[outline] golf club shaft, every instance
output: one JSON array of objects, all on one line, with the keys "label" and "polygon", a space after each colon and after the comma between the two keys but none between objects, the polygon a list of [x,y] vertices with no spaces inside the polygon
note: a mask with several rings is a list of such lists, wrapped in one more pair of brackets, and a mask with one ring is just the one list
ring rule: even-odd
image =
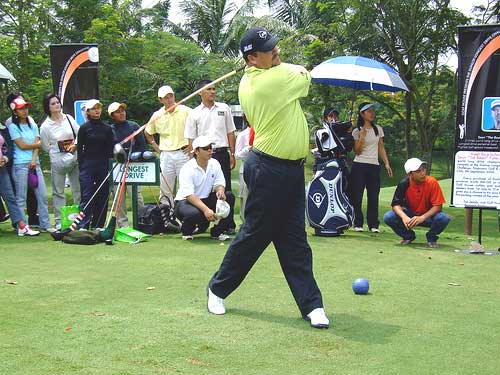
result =
[{"label": "golf club shaft", "polygon": [[[245,66],[243,66],[224,75],[202,87],[176,103],[168,108],[167,108],[166,112],[169,112],[175,109],[175,107],[185,102],[201,92],[206,89],[217,84],[222,81],[234,75],[239,72],[245,68]],[[143,125],[120,142],[120,144],[124,144],[144,130],[149,123],[156,121],[159,116],[151,119],[147,123]]]}]

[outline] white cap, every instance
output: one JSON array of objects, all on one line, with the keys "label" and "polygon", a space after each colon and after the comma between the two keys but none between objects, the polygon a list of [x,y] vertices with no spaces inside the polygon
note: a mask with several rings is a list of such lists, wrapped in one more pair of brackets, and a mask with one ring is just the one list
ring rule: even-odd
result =
[{"label": "white cap", "polygon": [[214,143],[213,142],[209,137],[203,135],[194,139],[192,145],[193,151],[200,147],[205,147],[210,145]]},{"label": "white cap", "polygon": [[102,103],[100,103],[100,101],[96,99],[90,99],[85,102],[84,107],[85,111],[90,110],[88,109],[93,109],[96,105],[100,105],[102,108]]},{"label": "white cap", "polygon": [[218,199],[216,205],[216,216],[218,219],[222,219],[227,218],[230,212],[230,205],[224,200]]},{"label": "white cap", "polygon": [[410,158],[405,162],[404,166],[406,174],[408,174],[417,170],[421,167],[422,164],[427,164],[426,162],[421,160],[417,158]]},{"label": "white cap", "polygon": [[112,113],[116,111],[121,107],[124,109],[128,108],[127,107],[125,103],[122,103],[114,102],[109,105],[107,111],[108,109],[108,114],[111,116]]},{"label": "white cap", "polygon": [[500,106],[500,100],[497,99],[497,100],[492,101],[491,105],[491,109],[492,109],[497,106]]},{"label": "white cap", "polygon": [[174,94],[174,93],[173,89],[169,86],[168,85],[164,85],[158,89],[158,96],[159,98],[163,98],[168,94]]}]

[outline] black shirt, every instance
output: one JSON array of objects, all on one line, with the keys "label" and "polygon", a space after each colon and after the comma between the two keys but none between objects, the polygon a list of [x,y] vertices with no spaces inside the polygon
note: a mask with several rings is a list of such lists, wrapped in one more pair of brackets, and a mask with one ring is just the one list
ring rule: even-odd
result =
[{"label": "black shirt", "polygon": [[81,162],[84,160],[106,160],[113,157],[113,149],[115,142],[113,131],[111,127],[100,120],[93,120],[91,119],[81,126],[78,132],[78,142],[77,146],[78,156],[78,161]]}]

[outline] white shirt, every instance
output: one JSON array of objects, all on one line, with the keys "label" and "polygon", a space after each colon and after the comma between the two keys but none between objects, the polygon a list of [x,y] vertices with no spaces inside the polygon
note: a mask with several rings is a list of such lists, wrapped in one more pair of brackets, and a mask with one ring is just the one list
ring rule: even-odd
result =
[{"label": "white shirt", "polygon": [[236,139],[235,150],[235,157],[243,161],[240,166],[239,173],[243,173],[244,169],[244,162],[246,158],[247,158],[251,148],[249,146],[250,127],[246,127],[244,130],[239,133]]},{"label": "white shirt", "polygon": [[215,102],[214,106],[210,108],[207,107],[202,103],[191,111],[187,119],[185,127],[185,138],[192,140],[202,135],[208,136],[214,143],[215,148],[225,147],[229,146],[228,138],[227,134],[235,131],[235,127],[231,110],[229,106],[225,103]]},{"label": "white shirt", "polygon": [[179,188],[175,200],[179,201],[185,199],[190,195],[194,194],[201,199],[207,198],[217,185],[225,186],[225,179],[220,165],[218,161],[212,158],[209,159],[206,170],[199,166],[195,158],[194,157],[184,164],[180,171],[179,178]]},{"label": "white shirt", "polygon": [[[60,141],[74,139],[77,143],[74,135],[78,134],[79,126],[75,121],[71,115],[63,114],[63,119],[61,123],[56,122],[47,117],[40,127],[40,135],[43,151],[49,152],[49,156],[60,153],[60,151],[57,142]],[[71,129],[73,127],[74,134]]]},{"label": "white shirt", "polygon": [[[376,125],[378,130],[378,136],[376,136],[373,127],[367,131],[364,142],[362,151],[360,154],[356,155],[353,161],[355,162],[371,164],[375,165],[379,165],[379,159],[378,148],[379,138],[384,138],[384,133],[382,127]],[[360,136],[360,132],[358,128],[356,128],[351,132],[355,141],[359,140]]]}]

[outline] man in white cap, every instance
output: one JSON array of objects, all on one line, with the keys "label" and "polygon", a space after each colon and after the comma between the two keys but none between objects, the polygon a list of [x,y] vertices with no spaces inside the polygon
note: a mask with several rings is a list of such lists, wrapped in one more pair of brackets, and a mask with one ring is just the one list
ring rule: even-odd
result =
[{"label": "man in white cap", "polygon": [[493,121],[493,126],[486,130],[496,130],[500,131],[500,100],[496,100],[492,101],[491,106],[491,113]]},{"label": "man in white cap", "polygon": [[392,210],[387,212],[384,216],[384,222],[393,229],[394,232],[402,238],[400,245],[407,245],[414,241],[416,236],[413,230],[416,226],[422,226],[430,228],[426,235],[427,243],[430,248],[438,248],[437,240],[439,235],[446,227],[450,220],[449,216],[442,212],[442,205],[446,202],[438,181],[433,177],[426,175],[426,167],[427,163],[417,158],[411,158],[406,161],[404,165],[407,176],[398,184],[391,204]]},{"label": "man in white cap", "polygon": [[[135,122],[126,119],[126,111],[127,105],[124,103],[113,102],[108,107],[108,113],[111,119],[111,125],[116,139],[118,143],[141,127]],[[122,145],[127,154],[131,151],[134,152],[142,152],[146,151],[146,144],[142,131],[129,141]],[[128,185],[126,187],[126,191],[120,204],[120,210],[117,222],[119,227],[129,227],[126,204],[126,195],[130,196],[132,193],[132,186]],[[137,186],[137,208],[139,212],[143,209],[144,203],[142,195],[140,190],[140,186]]]},{"label": "man in white cap", "polygon": [[304,162],[309,150],[309,132],[306,120],[298,99],[307,96],[311,80],[309,72],[303,66],[281,63],[277,44],[279,39],[262,28],[249,28],[240,40],[240,49],[247,64],[244,75],[240,82],[239,91],[240,102],[247,118],[255,131],[253,147],[245,162],[244,177],[249,189],[245,213],[245,220],[229,248],[218,270],[209,282],[207,308],[210,313],[219,315],[225,313],[224,299],[239,286],[265,249],[273,242],[285,277],[302,316],[315,328],[329,328],[329,321],[323,307],[322,296],[313,274],[311,249],[307,241],[305,226],[305,200]]},{"label": "man in white cap", "polygon": [[[191,110],[192,109],[184,105],[176,105],[174,90],[169,85],[164,85],[158,89],[158,98],[163,107],[154,113],[145,129],[144,133],[147,141],[160,156],[160,164],[162,176],[160,180],[160,199],[161,203],[166,203],[173,204],[173,198],[176,179],[178,178],[181,168],[189,159],[189,154],[190,150],[188,141],[184,136],[186,120]],[[153,136],[154,134],[158,134],[159,138],[159,144],[157,144]]]},{"label": "man in white cap", "polygon": [[[194,157],[181,168],[179,179],[179,188],[175,200],[175,214],[182,222],[181,231],[183,240],[192,240],[194,232],[201,233],[207,230],[211,222],[217,223],[211,230],[211,238],[221,241],[226,241],[230,237],[224,233],[229,225],[229,217],[232,217],[235,198],[233,194],[225,189],[225,179],[219,162],[212,158],[213,148],[211,139],[206,136],[199,136],[192,141]],[[229,211],[218,216],[216,207],[218,200],[226,201],[229,205]]]}]

